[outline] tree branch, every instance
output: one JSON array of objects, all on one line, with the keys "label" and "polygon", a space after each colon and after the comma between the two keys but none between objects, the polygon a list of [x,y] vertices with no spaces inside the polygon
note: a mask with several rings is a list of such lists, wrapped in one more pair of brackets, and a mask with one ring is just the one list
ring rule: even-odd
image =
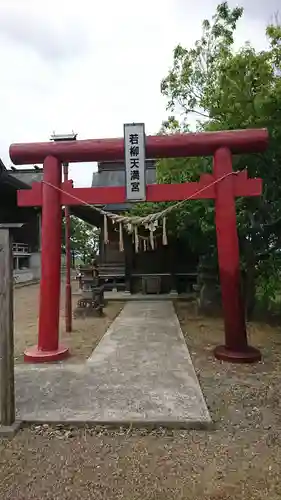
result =
[{"label": "tree branch", "polygon": [[186,105],[180,103],[181,107],[184,109],[184,113],[189,114],[187,113],[192,113],[197,114],[205,118],[208,118],[209,120],[210,116],[206,114],[203,114],[205,113],[199,111],[195,109],[187,108]]},{"label": "tree branch", "polygon": [[[266,260],[266,258],[270,257],[272,254],[278,251],[280,251],[280,246],[277,246],[270,248],[263,252],[257,253],[256,254],[256,259],[259,260]],[[281,254],[280,255],[281,257]]]}]

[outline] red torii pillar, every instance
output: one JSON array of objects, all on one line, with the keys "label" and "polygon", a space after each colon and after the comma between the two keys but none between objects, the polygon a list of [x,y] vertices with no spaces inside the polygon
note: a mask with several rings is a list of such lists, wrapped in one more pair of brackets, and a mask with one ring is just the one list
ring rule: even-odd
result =
[{"label": "red torii pillar", "polygon": [[[147,201],[153,202],[182,200],[192,196],[193,199],[215,199],[217,239],[222,300],[225,328],[225,344],[215,349],[215,356],[219,359],[237,362],[254,362],[260,359],[260,351],[248,345],[243,305],[241,296],[239,254],[236,220],[235,196],[257,196],[261,194],[262,184],[260,179],[248,179],[246,171],[232,176],[232,154],[259,152],[266,150],[269,134],[263,129],[187,134],[180,134],[169,136],[147,136],[146,141],[146,158],[170,158],[192,156],[214,155],[213,175],[202,175],[199,182],[177,184],[147,185]],[[124,160],[124,139],[106,139],[69,142],[29,144],[13,144],[10,148],[10,157],[14,164],[44,163],[44,172],[43,183],[33,183],[31,191],[18,191],[18,205],[23,206],[42,206],[42,273],[40,291],[40,311],[38,345],[25,351],[25,361],[41,362],[61,359],[68,355],[68,348],[59,345],[60,264],[61,250],[61,205],[80,205],[75,197],[87,203],[93,204],[124,203],[126,199],[125,187],[99,188],[73,188],[71,181],[61,184],[61,163],[67,162]],[[213,183],[227,175],[221,182]]]}]

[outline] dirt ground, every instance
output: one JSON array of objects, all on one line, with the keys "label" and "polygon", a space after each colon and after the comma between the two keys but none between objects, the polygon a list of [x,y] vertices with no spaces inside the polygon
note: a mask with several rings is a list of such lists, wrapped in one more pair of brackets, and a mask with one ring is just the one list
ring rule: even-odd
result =
[{"label": "dirt ground", "polygon": [[[69,347],[71,355],[69,362],[80,362],[89,357],[109,326],[122,309],[125,304],[120,302],[112,302],[108,304],[104,310],[104,316],[95,318],[78,318],[73,320],[73,332],[66,335],[64,321],[64,286],[62,283],[61,313],[60,316],[60,337],[61,341]],[[37,344],[38,328],[39,290],[39,285],[32,285],[14,289],[14,314],[15,324],[14,331],[15,363],[23,363],[23,353],[26,347]],[[73,295],[72,308],[75,309],[79,296]],[[77,291],[77,285],[74,281],[72,290]]]},{"label": "dirt ground", "polygon": [[162,429],[155,431],[121,429],[114,431],[99,429],[50,428],[42,426],[22,430],[13,441],[0,443],[0,498],[5,499],[59,499],[156,500],[263,500],[267,498],[277,500],[281,499],[281,410],[280,406],[281,344],[281,329],[257,324],[249,325],[249,336],[252,344],[262,349],[263,361],[255,365],[243,366],[226,364],[214,360],[212,353],[213,347],[223,340],[223,329],[222,320],[199,317],[192,305],[180,303],[177,307],[178,314],[194,364],[216,428],[212,431],[171,431]]}]

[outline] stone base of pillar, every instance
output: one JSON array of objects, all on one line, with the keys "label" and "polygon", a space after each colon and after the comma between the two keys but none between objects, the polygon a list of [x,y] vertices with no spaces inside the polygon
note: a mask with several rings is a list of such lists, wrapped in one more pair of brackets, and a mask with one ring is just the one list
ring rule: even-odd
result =
[{"label": "stone base of pillar", "polygon": [[10,425],[6,426],[0,425],[0,436],[1,438],[12,439],[15,435],[20,429],[22,425],[22,421],[15,421]]},{"label": "stone base of pillar", "polygon": [[57,350],[51,351],[45,351],[39,350],[37,345],[26,349],[24,353],[24,362],[39,363],[57,361],[67,358],[69,355],[69,350],[67,346],[59,345]]},{"label": "stone base of pillar", "polygon": [[219,345],[214,350],[214,354],[217,359],[223,361],[242,364],[243,363],[255,363],[261,360],[261,352],[257,349],[251,346],[247,346],[244,351],[236,351],[228,349],[225,345]]}]

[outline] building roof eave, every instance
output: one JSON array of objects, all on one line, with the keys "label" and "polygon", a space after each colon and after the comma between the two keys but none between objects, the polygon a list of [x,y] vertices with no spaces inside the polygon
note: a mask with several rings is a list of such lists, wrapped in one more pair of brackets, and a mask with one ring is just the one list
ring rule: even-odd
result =
[{"label": "building roof eave", "polygon": [[11,175],[9,175],[8,171],[7,171],[3,173],[1,177],[1,182],[8,184],[18,190],[21,189],[31,189],[31,186],[16,178]]},{"label": "building roof eave", "polygon": [[30,189],[30,186],[26,183],[18,179],[11,174],[8,172],[10,172],[5,166],[1,158],[0,159],[0,182],[4,184],[7,184],[16,189]]}]

